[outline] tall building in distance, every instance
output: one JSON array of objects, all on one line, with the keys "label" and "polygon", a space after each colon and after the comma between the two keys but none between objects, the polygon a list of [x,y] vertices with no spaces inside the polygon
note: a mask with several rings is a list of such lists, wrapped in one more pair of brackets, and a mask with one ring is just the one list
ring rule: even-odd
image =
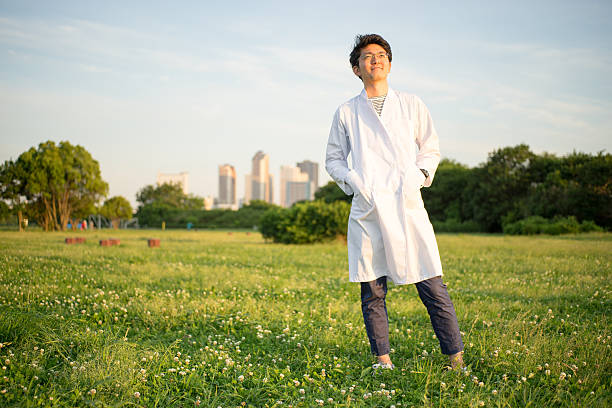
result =
[{"label": "tall building in distance", "polygon": [[174,173],[164,173],[158,172],[157,177],[157,185],[159,186],[163,184],[177,184],[181,186],[183,193],[187,195],[189,193],[188,176],[189,176],[188,172]]},{"label": "tall building in distance", "polygon": [[318,188],[319,184],[318,181],[319,171],[319,167],[318,163],[308,160],[304,160],[304,161],[297,163],[297,167],[304,173],[308,174],[309,181],[313,182],[313,199],[314,197],[314,193]]},{"label": "tall building in distance", "polygon": [[219,165],[219,188],[217,206],[219,208],[237,209],[236,184],[236,172],[234,167],[228,164]]},{"label": "tall building in distance", "polygon": [[252,170],[251,174],[246,176],[245,181],[245,202],[249,202],[253,200],[262,200],[271,203],[273,200],[273,178],[269,171],[269,156],[261,151],[258,151],[254,156],[252,160]]},{"label": "tall building in distance", "polygon": [[203,198],[204,209],[208,211],[209,210],[213,209],[214,205],[214,197],[210,196],[208,196]]},{"label": "tall building in distance", "polygon": [[299,167],[287,166],[281,166],[280,183],[280,204],[284,207],[289,207],[297,201],[308,200],[312,200],[314,197],[314,182],[310,180],[309,174],[302,171]]}]

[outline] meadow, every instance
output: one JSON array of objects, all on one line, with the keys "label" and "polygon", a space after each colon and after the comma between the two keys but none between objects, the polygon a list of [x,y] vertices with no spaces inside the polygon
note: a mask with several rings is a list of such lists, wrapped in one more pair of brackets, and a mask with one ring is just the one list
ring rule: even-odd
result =
[{"label": "meadow", "polygon": [[[285,407],[339,406],[344,407],[612,407],[611,295],[612,235],[601,233],[553,237],[438,234],[438,239],[446,281],[457,311],[468,368],[464,373],[450,372],[414,286],[390,286],[387,302],[389,310],[392,352],[396,370],[375,373],[370,367],[374,360],[370,353],[359,306],[359,286],[348,282],[346,247],[343,242],[297,246],[266,243],[257,232],[136,230],[52,233],[0,231],[0,406]],[[110,237],[120,238],[120,246],[100,247],[97,240]],[[65,245],[64,237],[85,236],[85,244]],[[148,237],[161,238],[161,248],[147,248]]]}]

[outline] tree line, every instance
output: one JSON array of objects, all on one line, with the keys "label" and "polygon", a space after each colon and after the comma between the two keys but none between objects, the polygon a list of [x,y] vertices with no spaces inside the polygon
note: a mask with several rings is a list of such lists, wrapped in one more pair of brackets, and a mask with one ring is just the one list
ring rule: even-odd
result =
[{"label": "tree line", "polygon": [[[594,155],[576,152],[560,157],[550,153],[534,154],[525,144],[497,149],[489,154],[486,162],[472,168],[449,159],[444,159],[440,162],[432,186],[421,190],[425,206],[437,232],[499,232],[522,233],[516,229],[532,224],[565,225],[569,230],[564,232],[579,232],[575,230],[598,230],[597,226],[610,230],[612,226],[612,155],[601,152]],[[345,194],[331,181],[316,193],[315,197],[330,202],[338,200],[350,201],[352,197]]]},{"label": "tree line", "polygon": [[237,228],[252,229],[260,224],[261,217],[265,211],[276,206],[263,201],[255,200],[235,211],[228,209],[217,209],[205,210],[203,198],[185,194],[180,186],[176,184],[163,184],[158,186],[148,185],[139,190],[135,198],[138,203],[136,214],[140,226],[152,228],[160,228],[163,224],[169,228],[184,228],[188,227],[213,229],[218,228]]},{"label": "tree line", "polygon": [[[448,159],[441,160],[432,186],[422,190],[422,196],[436,232],[562,233],[606,229],[612,229],[612,155],[602,152],[595,154],[573,153],[560,157],[549,153],[535,154],[525,144],[493,150],[484,163],[472,168]],[[98,205],[108,192],[108,184],[102,180],[98,163],[83,147],[64,142],[58,144],[48,141],[21,154],[16,161],[5,161],[0,168],[0,218],[16,215],[20,226],[24,216],[34,219],[46,230],[64,230],[71,218],[83,218],[91,214],[102,214],[114,220],[132,217],[132,209],[125,197],[113,197]],[[256,200],[236,211],[219,209],[205,210],[203,198],[183,193],[178,185],[145,186],[137,192],[137,215],[140,226],[158,228],[164,223],[168,228],[259,228],[265,237],[280,242],[310,242],[345,234],[351,196],[347,196],[331,181],[316,192],[315,203],[297,203],[290,210]]]}]

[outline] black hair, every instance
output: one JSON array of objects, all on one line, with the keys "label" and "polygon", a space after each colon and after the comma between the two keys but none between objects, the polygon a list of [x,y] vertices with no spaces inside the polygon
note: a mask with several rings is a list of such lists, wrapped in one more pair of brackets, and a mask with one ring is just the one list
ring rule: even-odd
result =
[{"label": "black hair", "polygon": [[391,48],[388,42],[381,36],[377,34],[365,34],[361,35],[357,35],[355,38],[355,43],[352,51],[351,51],[349,60],[351,64],[351,67],[359,67],[359,60],[361,53],[361,49],[371,44],[376,44],[380,46],[384,49],[388,56],[389,61],[390,63],[392,59],[392,55]]}]

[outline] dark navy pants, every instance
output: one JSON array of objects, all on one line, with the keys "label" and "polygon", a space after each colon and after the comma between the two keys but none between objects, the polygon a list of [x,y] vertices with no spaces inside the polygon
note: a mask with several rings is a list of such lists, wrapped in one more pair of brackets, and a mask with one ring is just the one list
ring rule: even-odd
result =
[{"label": "dark navy pants", "polygon": [[[460,352],[464,348],[454,307],[442,278],[438,276],[415,284],[420,298],[427,309],[435,333],[439,341],[442,353],[447,355],[451,355]],[[374,281],[361,283],[361,295],[362,311],[367,334],[370,342],[372,353],[378,356],[390,353],[388,317],[386,305],[387,277],[385,276]]]}]

